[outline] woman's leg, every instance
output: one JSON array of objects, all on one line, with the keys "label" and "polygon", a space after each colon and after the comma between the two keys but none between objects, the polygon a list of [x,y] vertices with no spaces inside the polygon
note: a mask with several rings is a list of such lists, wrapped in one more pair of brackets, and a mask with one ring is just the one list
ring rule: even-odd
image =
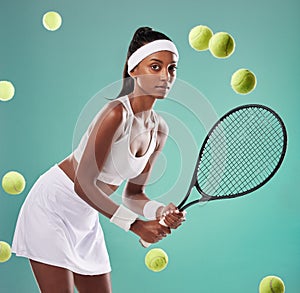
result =
[{"label": "woman's leg", "polygon": [[30,263],[34,274],[41,292],[44,293],[74,293],[74,284],[73,273],[67,269],[38,262],[31,260],[30,259]]},{"label": "woman's leg", "polygon": [[75,285],[79,293],[92,293],[90,292],[97,293],[111,293],[112,291],[110,273],[103,274],[99,275],[91,275],[93,276],[87,275],[82,275],[74,273],[73,272]]}]

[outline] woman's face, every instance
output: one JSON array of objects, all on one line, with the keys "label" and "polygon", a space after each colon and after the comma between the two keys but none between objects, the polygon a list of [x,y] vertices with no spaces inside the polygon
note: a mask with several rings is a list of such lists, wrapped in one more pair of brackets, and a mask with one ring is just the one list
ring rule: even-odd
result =
[{"label": "woman's face", "polygon": [[176,78],[176,71],[177,59],[175,54],[169,51],[160,51],[152,54],[148,56],[144,59],[131,71],[131,75],[135,81],[135,93],[139,95],[149,95],[153,96],[157,98],[163,98],[167,95],[171,88]]}]

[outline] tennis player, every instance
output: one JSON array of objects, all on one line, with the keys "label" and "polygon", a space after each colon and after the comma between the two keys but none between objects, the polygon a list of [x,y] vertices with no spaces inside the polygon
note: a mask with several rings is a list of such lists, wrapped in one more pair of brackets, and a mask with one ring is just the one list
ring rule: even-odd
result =
[{"label": "tennis player", "polygon": [[[28,258],[39,287],[42,293],[73,292],[75,285],[80,293],[112,292],[110,273],[111,267],[103,233],[98,216],[98,212],[109,218],[110,222],[127,231],[131,231],[146,242],[154,243],[159,241],[181,225],[184,220],[184,214],[178,211],[173,203],[165,205],[157,201],[149,199],[145,193],[145,187],[155,160],[163,148],[168,135],[168,125],[153,109],[155,102],[166,97],[176,78],[176,67],[179,56],[175,45],[167,36],[148,27],[141,27],[135,32],[129,47],[123,75],[123,86],[117,98],[108,102],[106,106],[97,113],[78,145],[68,157],[53,166],[40,176],[31,189],[19,213],[12,246],[12,250],[16,255]],[[116,191],[123,181],[127,181],[123,193],[121,206],[110,199],[109,195]],[[162,217],[168,226],[167,228],[158,223]]]}]

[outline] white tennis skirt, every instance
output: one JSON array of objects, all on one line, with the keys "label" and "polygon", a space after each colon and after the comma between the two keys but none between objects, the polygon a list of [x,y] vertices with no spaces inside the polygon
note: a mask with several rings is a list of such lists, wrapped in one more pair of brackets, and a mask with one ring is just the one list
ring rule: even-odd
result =
[{"label": "white tennis skirt", "polygon": [[77,195],[74,190],[74,184],[72,181],[56,163],[50,169],[40,176],[31,189],[24,202],[19,213],[12,245],[12,251],[18,256],[25,257],[40,262],[65,268],[79,274],[88,275],[95,275],[107,273],[111,271],[111,267],[103,233],[101,226],[99,222],[98,212],[90,206]]}]

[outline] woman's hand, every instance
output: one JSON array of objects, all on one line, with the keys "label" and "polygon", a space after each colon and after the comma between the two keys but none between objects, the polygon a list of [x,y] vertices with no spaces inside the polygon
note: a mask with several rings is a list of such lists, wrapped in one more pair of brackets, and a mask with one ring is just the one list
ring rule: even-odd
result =
[{"label": "woman's hand", "polygon": [[138,219],[131,226],[130,230],[139,236],[140,238],[149,243],[153,243],[157,242],[161,240],[169,234],[171,233],[171,228],[160,225],[158,220],[145,221]]},{"label": "woman's hand", "polygon": [[172,203],[171,203],[162,209],[160,218],[163,220],[166,225],[172,229],[177,229],[185,220],[185,216],[186,212],[184,211],[179,211],[176,206]]}]

